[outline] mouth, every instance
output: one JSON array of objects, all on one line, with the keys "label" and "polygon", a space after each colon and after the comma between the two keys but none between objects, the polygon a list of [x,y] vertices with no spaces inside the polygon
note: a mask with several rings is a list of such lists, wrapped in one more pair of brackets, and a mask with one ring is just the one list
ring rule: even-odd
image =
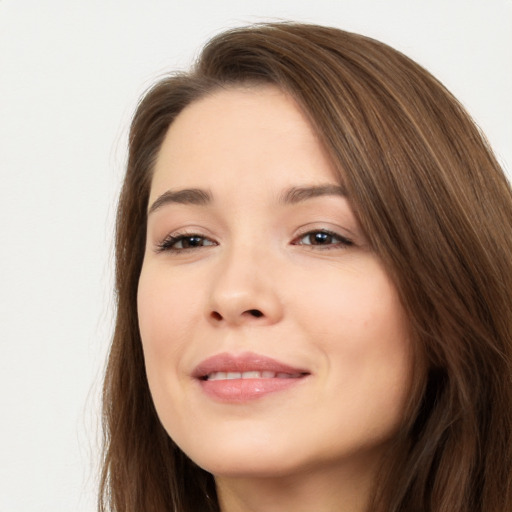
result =
[{"label": "mouth", "polygon": [[286,379],[301,378],[308,373],[297,373],[275,372],[266,370],[262,371],[254,370],[256,371],[236,372],[228,372],[220,371],[212,372],[205,376],[200,380],[211,381],[245,379],[273,379],[277,378],[282,379]]},{"label": "mouth", "polygon": [[266,356],[252,353],[245,353],[237,355],[222,353],[207,359],[198,365],[192,375],[199,383],[202,390],[209,398],[222,402],[241,403],[250,401],[275,392],[288,390],[309,376],[310,372],[302,368],[297,368]]}]

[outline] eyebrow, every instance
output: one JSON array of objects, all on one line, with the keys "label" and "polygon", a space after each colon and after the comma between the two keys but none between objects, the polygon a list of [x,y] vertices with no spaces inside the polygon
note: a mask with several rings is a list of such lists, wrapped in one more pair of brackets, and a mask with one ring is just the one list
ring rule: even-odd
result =
[{"label": "eyebrow", "polygon": [[184,189],[175,191],[171,190],[166,191],[155,200],[148,211],[148,215],[165,205],[173,203],[195,205],[206,205],[212,202],[212,196],[210,192],[202,189],[193,188],[191,189]]},{"label": "eyebrow", "polygon": [[[204,206],[214,201],[213,200],[212,194],[206,190],[195,188],[189,189],[175,190],[168,190],[158,197],[152,204],[148,210],[148,215],[167,204],[180,204]],[[346,197],[347,193],[343,186],[331,184],[324,185],[299,187],[292,187],[284,191],[279,197],[278,202],[281,204],[294,204],[318,197],[323,196],[335,196]]]},{"label": "eyebrow", "polygon": [[314,198],[322,196],[328,196],[333,195],[335,196],[346,197],[347,195],[345,188],[339,185],[329,184],[324,185],[301,187],[293,187],[285,191],[279,198],[279,202],[283,204],[294,204]]}]

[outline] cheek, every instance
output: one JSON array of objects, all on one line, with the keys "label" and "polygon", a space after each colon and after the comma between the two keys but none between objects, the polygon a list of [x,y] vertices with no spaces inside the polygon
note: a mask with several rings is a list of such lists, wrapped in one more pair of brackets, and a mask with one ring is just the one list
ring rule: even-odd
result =
[{"label": "cheek", "polygon": [[182,374],[183,355],[190,344],[191,337],[197,324],[198,301],[193,287],[180,286],[180,281],[166,271],[149,265],[142,268],[137,295],[139,328],[141,336],[147,379],[155,407],[160,420],[166,429],[176,423],[174,419],[179,411],[184,409],[183,402],[185,395],[182,391],[182,383],[178,376]]},{"label": "cheek", "polygon": [[308,293],[303,295],[300,317],[302,329],[310,333],[330,370],[326,375],[327,383],[333,394],[343,398],[340,402],[353,404],[354,412],[366,417],[364,409],[368,408],[388,418],[391,425],[400,421],[412,378],[413,357],[407,320],[394,285],[378,263],[370,261],[364,267],[334,272],[309,284]]},{"label": "cheek", "polygon": [[[295,292],[295,297],[301,297],[300,306],[304,320],[303,325],[307,328],[314,328],[327,339],[340,338],[345,346],[354,348],[355,351],[363,350],[373,345],[376,350],[383,349],[387,342],[403,345],[403,340],[406,335],[406,319],[395,287],[379,264],[370,257],[367,261],[340,269],[335,267],[331,269],[323,275],[311,275],[312,279],[306,283],[302,282],[305,289],[301,294]],[[343,346],[336,342],[336,346]]]},{"label": "cheek", "polygon": [[150,381],[154,380],[159,368],[174,367],[178,364],[180,352],[190,339],[190,335],[198,321],[199,302],[195,288],[190,286],[180,286],[180,281],[165,273],[149,267],[143,268],[139,281],[137,300],[138,304],[138,319],[148,377]]}]

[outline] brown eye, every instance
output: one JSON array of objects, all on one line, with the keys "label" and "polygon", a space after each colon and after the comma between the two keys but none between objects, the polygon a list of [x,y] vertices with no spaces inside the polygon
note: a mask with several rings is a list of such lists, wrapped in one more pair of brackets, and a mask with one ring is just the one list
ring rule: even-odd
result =
[{"label": "brown eye", "polygon": [[204,245],[208,245],[207,240],[203,237],[197,236],[193,235],[195,236],[190,236],[182,238],[173,244],[174,248],[178,248],[182,249],[200,247]]},{"label": "brown eye", "polygon": [[346,238],[333,232],[325,231],[312,231],[301,235],[293,245],[301,245],[323,247],[329,248],[334,247],[344,247],[353,245],[353,242]]},{"label": "brown eye", "polygon": [[158,252],[166,251],[175,252],[197,249],[203,247],[216,245],[215,242],[203,236],[195,234],[189,235],[175,235],[167,237],[164,241],[158,244]]},{"label": "brown eye", "polygon": [[307,238],[310,245],[328,245],[333,243],[334,236],[328,233],[320,232],[316,232],[318,233],[309,234],[304,238]]}]

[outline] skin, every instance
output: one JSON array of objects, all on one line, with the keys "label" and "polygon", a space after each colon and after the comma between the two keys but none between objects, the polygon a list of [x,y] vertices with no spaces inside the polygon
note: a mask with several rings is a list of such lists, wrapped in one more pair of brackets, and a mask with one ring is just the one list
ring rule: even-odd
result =
[{"label": "skin", "polygon": [[[139,322],[149,383],[158,414],[168,433],[190,458],[215,476],[222,512],[275,511],[365,511],[376,469],[400,426],[410,383],[412,360],[407,325],[397,292],[378,257],[371,250],[346,197],[334,192],[285,202],[279,199],[291,188],[341,184],[306,118],[291,98],[273,86],[226,88],[197,101],[183,111],[169,129],[156,162],[149,201],[147,245],[138,291]],[[240,354],[249,351],[264,355],[309,372],[290,388],[239,403],[225,403],[208,396],[192,373],[202,360],[220,353]],[[158,200],[167,192],[190,188],[203,190],[212,196],[208,205]],[[196,236],[173,243],[168,236]],[[318,234],[326,230],[336,235]]]}]

